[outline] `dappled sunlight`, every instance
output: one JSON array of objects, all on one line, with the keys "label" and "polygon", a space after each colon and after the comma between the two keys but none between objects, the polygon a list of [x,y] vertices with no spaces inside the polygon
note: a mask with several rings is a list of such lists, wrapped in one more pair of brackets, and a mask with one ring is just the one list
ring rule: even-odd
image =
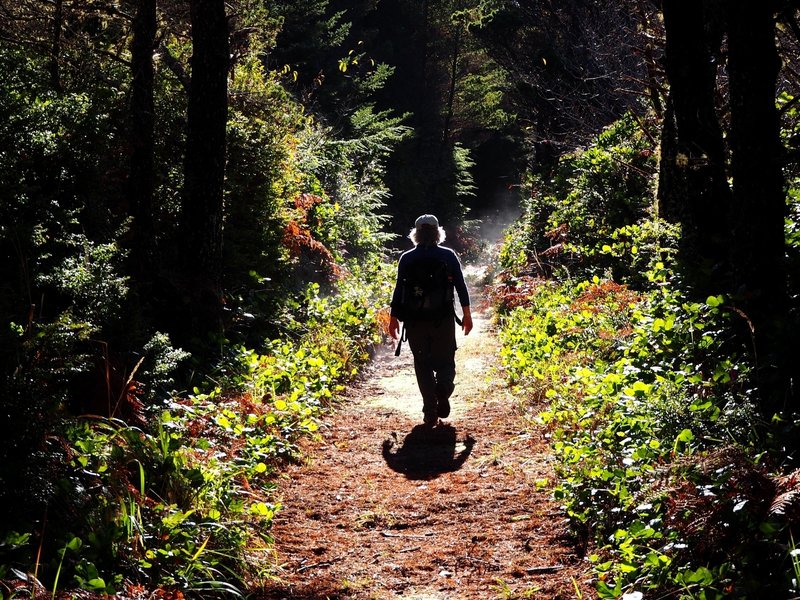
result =
[{"label": "dappled sunlight", "polygon": [[483,598],[500,579],[519,589],[540,589],[544,597],[571,597],[577,584],[583,590],[587,565],[574,554],[560,512],[544,487],[533,483],[554,479],[546,441],[536,431],[522,437],[516,406],[498,372],[499,346],[488,315],[479,311],[472,334],[458,337],[456,392],[451,398],[453,413],[433,427],[422,424],[422,403],[416,384],[410,352],[404,350],[398,358],[389,350],[380,353],[362,381],[348,390],[348,402],[322,426],[326,440],[310,449],[310,463],[292,470],[279,491],[285,502],[274,524],[277,554],[281,557],[283,582],[269,586],[268,598],[279,598],[289,590],[297,593],[325,581],[329,596],[349,597],[339,581],[357,582],[359,592],[351,597],[458,599]]}]

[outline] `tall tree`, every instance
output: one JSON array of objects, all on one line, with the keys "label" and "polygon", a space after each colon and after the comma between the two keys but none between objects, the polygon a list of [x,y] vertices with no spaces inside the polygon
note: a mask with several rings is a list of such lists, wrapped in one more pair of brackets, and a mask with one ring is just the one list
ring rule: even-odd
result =
[{"label": "tall tree", "polygon": [[61,43],[63,23],[63,0],[55,0],[53,14],[52,36],[49,69],[50,70],[51,84],[54,90],[61,91],[61,84],[60,67],[59,63],[61,54]]},{"label": "tall tree", "polygon": [[754,329],[759,379],[762,396],[775,408],[780,408],[786,387],[782,381],[787,376],[785,372],[784,333],[788,324],[788,299],[784,233],[786,204],[781,163],[784,153],[780,140],[779,116],[776,107],[776,83],[780,65],[777,49],[773,2],[732,2],[727,5],[728,63],[730,98],[730,146],[733,201],[732,212],[734,282],[743,309],[747,314]]},{"label": "tall tree", "polygon": [[153,267],[154,257],[153,197],[155,185],[154,162],[154,76],[153,55],[156,39],[156,0],[140,0],[133,20],[131,48],[132,91],[131,102],[131,163],[128,184],[129,201],[133,218],[132,228],[134,268],[140,278]]},{"label": "tall tree", "polygon": [[[703,299],[707,293],[728,293],[743,317],[741,330],[744,340],[753,350],[759,393],[765,411],[784,409],[791,392],[791,377],[785,352],[790,328],[784,224],[786,205],[782,168],[783,152],[776,101],[777,78],[780,68],[776,39],[775,14],[778,7],[771,2],[683,2],[679,0],[663,0],[663,12],[666,37],[666,72],[671,90],[662,138],[659,195],[664,216],[682,223],[683,266],[693,293]],[[727,78],[717,76],[715,64],[722,58],[723,36],[727,37]],[[729,116],[724,129],[718,116],[724,110]],[[714,106],[724,98],[728,103]]]},{"label": "tall tree", "polygon": [[665,69],[670,86],[668,106],[662,138],[661,176],[659,182],[659,199],[662,215],[669,220],[682,222],[683,228],[682,252],[689,272],[690,283],[700,296],[726,287],[729,240],[730,191],[727,184],[725,151],[722,131],[715,109],[716,75],[706,33],[705,7],[703,2],[684,2],[680,0],[663,0],[663,13],[666,36]]},{"label": "tall tree", "polygon": [[229,34],[224,0],[192,0],[190,4],[193,52],[191,60],[191,81],[188,104],[188,122],[184,188],[181,216],[182,220],[181,253],[188,294],[190,323],[187,331],[182,332],[182,337],[221,331],[221,272],[223,221],[223,195],[226,153],[226,130],[228,111],[227,81],[229,62]]}]

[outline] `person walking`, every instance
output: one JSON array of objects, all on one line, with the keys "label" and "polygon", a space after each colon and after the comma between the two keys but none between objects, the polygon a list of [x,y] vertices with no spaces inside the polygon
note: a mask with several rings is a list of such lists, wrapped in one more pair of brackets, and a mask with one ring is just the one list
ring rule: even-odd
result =
[{"label": "person walking", "polygon": [[[458,256],[452,249],[439,245],[445,240],[445,232],[434,215],[424,214],[417,218],[409,236],[416,247],[403,253],[398,261],[397,278],[391,301],[389,332],[393,339],[398,339],[397,355],[403,340],[407,339],[413,355],[415,374],[423,402],[423,420],[426,425],[437,425],[439,418],[447,418],[450,413],[449,399],[454,390],[456,338],[455,333],[456,320],[462,327],[465,336],[473,329],[469,295]],[[454,299],[457,294],[464,318],[458,319],[455,312]],[[401,333],[400,322],[404,325]]]}]

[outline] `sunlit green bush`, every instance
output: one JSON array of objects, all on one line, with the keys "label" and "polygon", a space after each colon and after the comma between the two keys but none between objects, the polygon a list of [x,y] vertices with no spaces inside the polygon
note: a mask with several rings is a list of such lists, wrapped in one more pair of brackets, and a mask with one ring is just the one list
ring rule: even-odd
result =
[{"label": "sunlit green bush", "polygon": [[[737,316],[726,309],[722,298],[711,297],[705,304],[689,303],[664,287],[643,295],[609,281],[584,282],[537,286],[528,306],[515,308],[506,318],[502,335],[504,364],[511,382],[549,404],[537,417],[549,431],[559,462],[560,481],[553,489],[578,531],[596,542],[600,550],[594,559],[603,575],[598,584],[602,597],[615,598],[625,591],[675,586],[694,560],[686,549],[689,530],[676,525],[675,490],[695,480],[692,475],[670,479],[669,465],[722,446],[752,448],[758,437],[758,412],[749,400],[747,361],[735,357],[725,339],[726,323]],[[758,520],[738,524],[744,533],[728,549],[719,569],[749,557],[748,536],[758,535]],[[727,490],[723,479],[705,489],[747,497],[747,491]],[[714,585],[745,585],[729,574],[724,584],[718,571],[714,577]],[[682,490],[686,504],[693,502],[693,494]]]},{"label": "sunlit green bush", "polygon": [[[382,338],[383,314],[391,290],[390,267],[377,260],[371,265],[358,266],[338,283],[338,294],[322,297],[319,285],[311,284],[293,313],[286,336],[269,341],[259,352],[233,347],[207,383],[190,394],[155,403],[147,411],[147,425],[135,426],[118,419],[86,417],[65,423],[63,468],[53,481],[52,495],[73,518],[64,527],[44,534],[48,544],[59,551],[43,555],[38,574],[48,588],[78,586],[103,593],[119,593],[134,582],[149,587],[171,587],[207,597],[242,594],[245,581],[268,574],[270,523],[279,506],[271,494],[277,468],[298,456],[298,440],[317,433],[319,419],[335,404],[344,384],[353,378]],[[36,552],[37,536],[18,528],[5,534],[1,576],[10,576],[9,568],[27,569]],[[155,363],[179,360],[163,338],[152,341]]]},{"label": "sunlit green bush", "polygon": [[[704,302],[691,301],[683,294],[674,256],[680,229],[655,218],[650,187],[653,165],[647,142],[632,120],[624,119],[603,133],[592,147],[562,158],[551,180],[536,179],[522,218],[507,235],[501,254],[503,272],[492,294],[502,321],[503,363],[509,381],[527,400],[530,418],[546,429],[558,459],[558,480],[553,489],[595,568],[597,593],[604,598],[662,595],[683,598],[710,598],[762,596],[789,597],[797,592],[800,569],[792,533],[796,519],[792,502],[797,473],[780,476],[786,453],[770,432],[793,427],[791,420],[767,424],[757,405],[753,366],[757,358],[734,332],[747,326],[746,318],[727,297],[710,295]],[[789,191],[790,216],[786,229],[790,260],[796,260],[796,193]]]},{"label": "sunlit green bush", "polygon": [[677,246],[677,228],[658,219],[653,208],[654,180],[657,164],[653,141],[643,130],[643,125],[630,114],[603,130],[591,146],[561,157],[552,173],[532,176],[526,185],[529,194],[523,205],[523,216],[507,233],[500,259],[503,267],[517,274],[522,270],[545,276],[613,276],[615,280],[643,284],[642,273],[657,262],[671,262]]}]

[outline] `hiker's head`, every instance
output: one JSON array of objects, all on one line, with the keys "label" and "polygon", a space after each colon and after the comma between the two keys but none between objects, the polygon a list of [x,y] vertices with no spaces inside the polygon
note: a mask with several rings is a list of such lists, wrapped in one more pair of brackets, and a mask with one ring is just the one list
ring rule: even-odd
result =
[{"label": "hiker's head", "polygon": [[445,239],[445,232],[443,228],[439,226],[438,220],[434,215],[428,214],[424,214],[417,218],[415,223],[415,227],[410,231],[409,238],[416,245],[432,245],[442,243]]}]

